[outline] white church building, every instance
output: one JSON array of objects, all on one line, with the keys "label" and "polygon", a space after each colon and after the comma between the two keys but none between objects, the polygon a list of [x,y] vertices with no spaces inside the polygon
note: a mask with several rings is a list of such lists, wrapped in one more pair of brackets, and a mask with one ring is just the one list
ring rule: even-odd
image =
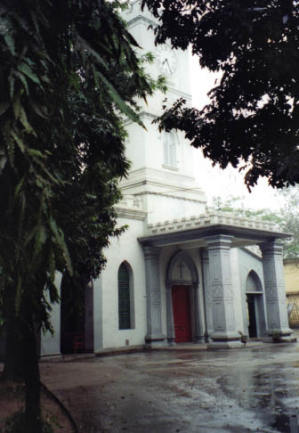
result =
[{"label": "white church building", "polygon": [[[52,321],[55,333],[43,335],[41,339],[41,355],[56,355],[82,351],[95,353],[125,347],[164,346],[190,342],[197,344],[207,343],[210,348],[236,347],[240,345],[240,332],[251,338],[263,338],[275,335],[286,341],[290,339],[283,272],[281,239],[287,236],[268,223],[244,218],[228,213],[212,213],[208,211],[205,193],[200,187],[200,178],[205,176],[198,161],[198,151],[191,146],[180,132],[161,133],[152,121],[161,113],[164,94],[157,92],[143,108],[142,118],[147,130],[135,124],[128,124],[127,156],[131,162],[129,176],[121,184],[123,199],[117,206],[119,226],[128,225],[127,230],[118,238],[112,239],[110,247],[105,252],[107,264],[100,277],[87,287],[79,324],[62,316],[67,315],[62,305],[53,305]],[[147,27],[155,22],[147,10],[141,12],[138,1],[133,1],[125,16],[131,32],[142,48],[142,52],[154,52],[155,60],[148,70],[154,77],[163,74],[167,77],[168,87],[167,97],[170,104],[181,96],[191,102],[189,71],[189,53],[173,50],[167,45],[155,47],[153,31]]]}]

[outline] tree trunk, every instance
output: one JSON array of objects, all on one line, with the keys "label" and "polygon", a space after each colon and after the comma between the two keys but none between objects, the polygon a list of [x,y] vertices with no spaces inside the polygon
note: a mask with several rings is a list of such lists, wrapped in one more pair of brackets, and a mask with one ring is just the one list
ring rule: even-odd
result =
[{"label": "tree trunk", "polygon": [[14,287],[10,286],[6,288],[4,295],[4,308],[5,330],[5,354],[4,369],[2,377],[5,380],[19,381],[24,379],[23,370],[21,340],[20,327],[21,329],[20,321],[16,314],[15,300],[16,296]]},{"label": "tree trunk", "polygon": [[36,330],[36,324],[34,320],[34,308],[32,304],[32,297],[27,295],[28,292],[24,291],[20,310],[18,314],[16,313],[15,300],[15,290],[10,286],[6,291],[5,296],[4,315],[6,326],[6,344],[5,363],[3,377],[9,380],[17,381],[21,380],[25,382],[25,422],[24,431],[32,433],[42,433],[42,428],[40,398],[40,388],[39,357]]},{"label": "tree trunk", "polygon": [[35,327],[33,321],[29,322],[30,318],[28,318],[28,325],[31,324],[25,330],[23,342],[24,358],[24,368],[25,390],[25,422],[26,426],[25,431],[32,433],[41,433],[42,426],[41,417],[40,394],[40,376],[38,359],[37,346]]}]

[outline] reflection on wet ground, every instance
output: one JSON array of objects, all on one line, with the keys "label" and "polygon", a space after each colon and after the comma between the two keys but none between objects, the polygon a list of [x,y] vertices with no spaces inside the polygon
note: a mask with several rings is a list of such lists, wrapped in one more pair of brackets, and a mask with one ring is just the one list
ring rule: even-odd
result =
[{"label": "reflection on wet ground", "polygon": [[247,432],[258,433],[299,433],[298,421],[299,407],[299,343],[287,345],[264,345],[258,348],[210,352],[205,351],[191,352],[151,352],[102,358],[73,363],[69,374],[65,363],[44,366],[45,378],[53,390],[56,390],[76,415],[83,433],[118,433],[122,432],[135,433],[243,433]]}]

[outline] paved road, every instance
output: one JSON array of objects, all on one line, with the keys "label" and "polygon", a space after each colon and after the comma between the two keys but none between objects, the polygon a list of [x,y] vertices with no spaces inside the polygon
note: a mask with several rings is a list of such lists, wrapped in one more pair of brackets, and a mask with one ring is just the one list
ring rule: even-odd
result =
[{"label": "paved road", "polygon": [[153,352],[97,358],[72,362],[42,363],[41,367],[43,379],[49,387],[59,395],[72,412],[79,425],[82,433],[240,433],[251,432],[255,433],[298,432],[299,408],[299,343],[286,345],[280,344],[268,344],[258,347],[235,350],[214,352],[202,351],[189,351]]}]

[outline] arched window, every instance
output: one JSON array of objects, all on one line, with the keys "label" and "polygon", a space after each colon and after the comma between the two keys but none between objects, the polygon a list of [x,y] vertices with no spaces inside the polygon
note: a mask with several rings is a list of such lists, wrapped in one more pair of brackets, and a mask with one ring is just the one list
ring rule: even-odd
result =
[{"label": "arched window", "polygon": [[164,133],[163,135],[164,157],[164,165],[169,168],[177,168],[178,163],[177,162],[177,141],[175,132],[170,132],[168,133]]},{"label": "arched window", "polygon": [[119,329],[132,329],[132,321],[131,317],[132,313],[131,302],[131,298],[130,275],[130,271],[128,266],[126,263],[122,263],[119,268],[118,275],[118,293]]}]

